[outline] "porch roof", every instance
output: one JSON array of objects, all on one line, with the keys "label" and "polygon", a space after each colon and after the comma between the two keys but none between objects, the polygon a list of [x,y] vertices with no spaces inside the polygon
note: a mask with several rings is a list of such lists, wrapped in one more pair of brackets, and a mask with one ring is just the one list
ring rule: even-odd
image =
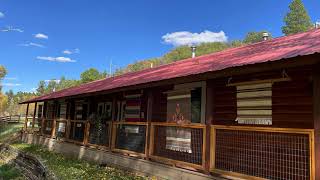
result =
[{"label": "porch roof", "polygon": [[235,48],[231,48],[223,51],[188,59],[183,60],[153,68],[143,70],[136,72],[129,73],[118,76],[95,81],[48,94],[46,95],[40,96],[21,103],[21,104],[48,100],[91,93],[110,90],[114,89],[165,80],[182,77],[216,71],[234,67],[240,67],[246,65],[269,62],[301,56],[309,55],[320,52],[320,28],[303,33],[281,37],[270,40],[248,45]]}]

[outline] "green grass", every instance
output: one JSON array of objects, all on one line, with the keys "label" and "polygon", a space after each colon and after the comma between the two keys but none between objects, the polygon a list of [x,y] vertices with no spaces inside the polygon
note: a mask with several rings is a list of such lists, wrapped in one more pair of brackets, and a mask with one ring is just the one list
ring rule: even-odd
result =
[{"label": "green grass", "polygon": [[10,180],[13,179],[23,179],[22,175],[20,173],[13,165],[9,164],[1,163],[0,161],[0,179]]},{"label": "green grass", "polygon": [[50,151],[43,147],[37,145],[23,144],[13,144],[12,146],[21,150],[35,155],[39,157],[43,160],[45,165],[49,168],[49,170],[53,172],[58,179],[96,179],[125,180],[141,180],[146,178],[138,176],[132,173],[126,172],[115,168],[105,167],[101,167],[96,164],[87,162],[87,161],[80,160],[73,158],[69,158],[61,154]]},{"label": "green grass", "polygon": [[[4,180],[15,179],[23,179],[22,175],[21,174],[18,169],[15,168],[12,164],[8,163],[8,161],[16,157],[11,153],[8,151],[0,151],[0,179],[6,179]],[[5,159],[7,160],[2,160]]]},{"label": "green grass", "polygon": [[0,126],[0,143],[1,143],[12,137],[12,135],[20,131],[22,128],[24,124],[22,123],[15,123],[7,124],[5,125],[1,123]]},{"label": "green grass", "polygon": [[[24,144],[18,142],[10,145],[22,151],[30,153],[42,159],[44,163],[53,174],[59,179],[66,179],[70,180],[74,179],[78,180],[85,179],[91,179],[130,180],[142,180],[147,178],[145,178],[137,175],[133,173],[127,172],[116,168],[108,167],[100,167],[99,165],[89,162],[72,158],[67,157],[61,154],[50,151],[43,147],[36,145]],[[12,135],[20,131],[24,124],[8,124],[5,126],[0,126],[0,144],[11,139]],[[11,165],[3,163],[2,164],[0,159],[0,179],[17,179],[21,178],[20,172]]]}]

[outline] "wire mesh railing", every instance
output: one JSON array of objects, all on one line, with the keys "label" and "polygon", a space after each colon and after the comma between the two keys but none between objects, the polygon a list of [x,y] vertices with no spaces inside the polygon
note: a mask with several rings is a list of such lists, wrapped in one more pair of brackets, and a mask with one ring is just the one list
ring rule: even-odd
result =
[{"label": "wire mesh railing", "polygon": [[84,142],[86,126],[86,121],[82,120],[70,120],[69,137],[69,139],[75,141],[83,143]]},{"label": "wire mesh railing", "polygon": [[146,156],[146,152],[147,130],[147,123],[145,122],[114,122],[112,132],[112,151],[115,151],[129,154],[133,155]]},{"label": "wire mesh railing", "polygon": [[199,124],[191,124],[179,125],[175,123],[151,123],[150,152],[150,157],[155,160],[164,161],[176,165],[185,165],[193,167],[197,169],[204,169],[205,163],[205,149],[206,133],[206,129],[205,125]]},{"label": "wire mesh railing", "polygon": [[51,136],[52,134],[54,120],[52,119],[43,119],[43,125],[42,132],[44,135]]},{"label": "wire mesh railing", "polygon": [[264,128],[246,127],[235,127],[213,126],[212,131],[213,138],[212,165],[212,171],[220,174],[236,173],[260,178],[286,180],[287,179],[312,179],[312,166],[313,160],[312,149],[313,130],[297,129]]},{"label": "wire mesh railing", "polygon": [[95,123],[89,122],[88,125],[89,132],[88,133],[88,143],[89,145],[98,146],[110,147],[110,142],[112,122],[102,123]]},{"label": "wire mesh railing", "polygon": [[56,123],[55,128],[56,126],[55,131],[55,137],[58,138],[67,138],[67,120],[56,120],[55,123]]}]

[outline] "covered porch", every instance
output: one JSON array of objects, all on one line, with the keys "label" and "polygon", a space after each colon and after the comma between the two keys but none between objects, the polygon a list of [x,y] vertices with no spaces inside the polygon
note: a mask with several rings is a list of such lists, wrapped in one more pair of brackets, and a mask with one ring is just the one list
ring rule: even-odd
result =
[{"label": "covered porch", "polygon": [[315,144],[314,117],[313,108],[315,108],[314,95],[318,93],[319,77],[311,66],[283,69],[280,65],[276,70],[272,69],[263,72],[241,73],[236,76],[214,78],[180,79],[179,81],[148,85],[143,87],[125,88],[115,91],[98,92],[91,94],[35,102],[36,108],[32,119],[26,118],[25,131],[59,141],[102,150],[112,153],[133,157],[199,172],[209,175],[230,178],[283,179],[315,179]]}]

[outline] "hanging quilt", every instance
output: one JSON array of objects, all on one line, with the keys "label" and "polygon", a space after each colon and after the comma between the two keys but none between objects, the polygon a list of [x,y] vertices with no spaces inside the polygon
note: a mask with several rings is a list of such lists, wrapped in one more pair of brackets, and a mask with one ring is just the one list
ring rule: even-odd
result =
[{"label": "hanging quilt", "polygon": [[[190,91],[186,91],[188,92],[180,92],[168,93],[167,102],[167,113],[168,117],[167,118],[168,122],[174,122],[178,124],[180,124],[189,123],[191,118],[191,96]],[[176,151],[188,153],[192,153],[191,144],[191,131],[190,129],[175,127],[167,127],[166,130],[166,149],[173,150],[171,151]]]},{"label": "hanging quilt", "polygon": [[131,95],[127,95],[125,96],[126,100],[125,117],[125,121],[128,122],[136,122],[140,121],[141,117],[141,94],[133,94]]}]

